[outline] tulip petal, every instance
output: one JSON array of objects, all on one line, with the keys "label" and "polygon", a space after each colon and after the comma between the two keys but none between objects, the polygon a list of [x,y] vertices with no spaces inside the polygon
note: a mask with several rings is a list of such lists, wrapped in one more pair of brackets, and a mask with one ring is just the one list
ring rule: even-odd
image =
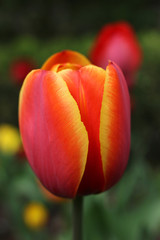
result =
[{"label": "tulip petal", "polygon": [[84,194],[82,195],[100,192],[104,189],[104,182],[105,184],[104,178],[100,150],[99,134],[100,122],[100,116],[102,100],[104,87],[105,77],[105,71],[102,69],[93,65],[89,65],[81,68],[79,71],[69,70],[64,70],[59,73],[66,82],[69,89],[72,95],[77,102],[80,110],[81,116],[85,126],[88,133],[89,141],[89,146],[87,162],[84,174],[77,194]]},{"label": "tulip petal", "polygon": [[52,66],[51,71],[58,72],[63,70],[66,69],[79,70],[81,67],[81,65],[69,63],[64,63],[62,64],[57,64],[53,65],[53,68]]},{"label": "tulip petal", "polygon": [[77,64],[83,66],[90,64],[90,61],[83,55],[77,52],[69,50],[64,50],[64,51],[57,53],[53,55],[43,64],[42,69],[47,70],[51,70],[53,66],[53,65],[63,63],[70,63]]},{"label": "tulip petal", "polygon": [[88,136],[84,124],[82,123],[80,113],[77,104],[71,95],[65,82],[58,74],[50,71],[38,70],[31,72],[26,78],[20,94],[19,119],[21,133],[25,150],[31,166],[43,185],[55,195],[63,197],[72,198],[75,196],[85,169],[87,159],[88,145]]},{"label": "tulip petal", "polygon": [[110,62],[106,70],[106,80],[104,86],[104,92],[102,104],[100,123],[100,138],[101,152],[103,167],[104,174],[106,183],[106,189],[110,188],[113,185],[119,180],[123,173],[125,169],[128,160],[130,145],[130,102],[128,90],[124,77],[119,67],[115,63]]}]

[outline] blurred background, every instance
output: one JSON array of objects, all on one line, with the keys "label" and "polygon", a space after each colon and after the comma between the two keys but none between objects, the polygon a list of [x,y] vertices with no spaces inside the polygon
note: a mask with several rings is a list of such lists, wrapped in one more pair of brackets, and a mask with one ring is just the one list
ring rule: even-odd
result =
[{"label": "blurred background", "polygon": [[84,224],[84,240],[156,240],[160,239],[160,89],[159,85],[160,67],[160,5],[158,0],[106,1],[105,0],[96,2],[87,0],[75,1],[71,0],[66,1],[34,0],[23,1],[17,0],[0,0],[0,7],[0,240],[67,240],[71,239],[71,202],[49,196],[39,185],[26,160],[21,143],[18,128],[18,100],[21,84],[26,75],[31,69],[40,68],[44,61],[52,54],[65,49],[78,51],[87,56],[94,39],[97,33],[103,25],[111,22],[123,20],[128,21],[134,28],[143,52],[143,63],[137,75],[137,80],[132,93],[133,100],[132,105],[132,120],[131,149],[129,161],[125,174],[119,183],[109,191],[95,196],[89,196],[85,198]]}]

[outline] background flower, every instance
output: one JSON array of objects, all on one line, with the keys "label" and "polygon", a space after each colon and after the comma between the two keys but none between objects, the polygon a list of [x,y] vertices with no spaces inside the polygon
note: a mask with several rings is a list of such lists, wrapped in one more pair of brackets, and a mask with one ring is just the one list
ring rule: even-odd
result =
[{"label": "background flower", "polygon": [[36,202],[31,202],[33,203],[29,203],[25,208],[23,214],[24,221],[27,226],[28,227],[34,230],[36,230],[41,229],[41,228],[46,226],[47,223],[49,218],[49,214],[47,209],[43,204]]},{"label": "background flower", "polygon": [[32,59],[26,58],[18,58],[13,61],[12,62],[10,66],[10,74],[11,78],[16,84],[20,84],[20,86],[23,82],[28,73],[36,67],[36,65]]},{"label": "background flower", "polygon": [[109,60],[115,61],[119,65],[122,70],[124,74],[129,88],[133,87],[136,81],[136,74],[141,64],[142,60],[142,52],[141,47],[138,40],[135,32],[130,24],[126,22],[115,22],[117,23],[112,23],[104,25],[98,34],[89,53],[89,57],[92,63],[105,69],[108,61]]},{"label": "background flower", "polygon": [[9,154],[15,154],[20,150],[21,146],[21,140],[18,128],[9,124],[1,124],[0,127],[0,150],[2,153]]}]

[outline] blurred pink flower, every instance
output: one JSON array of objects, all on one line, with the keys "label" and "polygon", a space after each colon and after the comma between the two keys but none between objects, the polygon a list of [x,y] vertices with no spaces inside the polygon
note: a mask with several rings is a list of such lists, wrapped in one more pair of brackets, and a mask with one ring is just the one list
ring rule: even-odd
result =
[{"label": "blurred pink flower", "polygon": [[123,72],[125,76],[127,83],[128,87],[131,89],[135,84],[136,79],[135,75],[142,62],[142,51],[135,32],[130,24],[126,22],[116,22],[118,23],[113,23],[105,25],[99,32],[97,37],[94,42],[89,54],[89,57],[92,63],[105,69],[108,63],[108,60],[115,61],[119,65]]}]

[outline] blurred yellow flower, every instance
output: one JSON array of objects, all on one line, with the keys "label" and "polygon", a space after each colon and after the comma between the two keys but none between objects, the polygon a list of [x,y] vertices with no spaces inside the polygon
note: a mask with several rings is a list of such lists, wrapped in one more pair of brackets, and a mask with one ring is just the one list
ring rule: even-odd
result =
[{"label": "blurred yellow flower", "polygon": [[21,144],[21,140],[18,128],[15,127],[11,125],[7,124],[4,124],[0,125],[0,151],[6,154],[15,154],[20,148]]},{"label": "blurred yellow flower", "polygon": [[47,223],[49,216],[48,210],[47,209],[43,204],[35,202],[34,203],[32,202],[25,207],[23,215],[24,221],[26,225],[30,228],[34,230],[37,230],[45,226]]}]

